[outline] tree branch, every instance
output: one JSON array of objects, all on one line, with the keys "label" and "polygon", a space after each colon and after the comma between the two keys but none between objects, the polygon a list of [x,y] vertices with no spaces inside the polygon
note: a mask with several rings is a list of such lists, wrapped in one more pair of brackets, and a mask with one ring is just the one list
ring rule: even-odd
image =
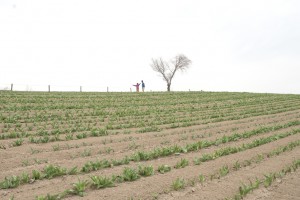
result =
[{"label": "tree branch", "polygon": [[188,59],[185,55],[181,54],[180,54],[176,56],[175,59],[171,61],[172,67],[170,67],[170,65],[161,58],[157,59],[153,59],[152,57],[152,63],[150,64],[153,70],[159,73],[167,83],[168,87],[168,92],[173,78],[176,72],[176,71],[180,70],[183,71],[189,68],[190,63],[191,65],[191,60]]}]

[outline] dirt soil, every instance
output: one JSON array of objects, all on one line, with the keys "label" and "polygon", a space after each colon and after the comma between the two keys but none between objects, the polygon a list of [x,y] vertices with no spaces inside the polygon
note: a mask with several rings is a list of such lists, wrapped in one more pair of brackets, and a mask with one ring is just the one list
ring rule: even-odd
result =
[{"label": "dirt soil", "polygon": [[[214,159],[196,166],[193,161],[205,154],[210,154],[223,148],[241,146],[262,138],[270,137],[276,134],[286,133],[300,128],[299,124],[277,130],[269,131],[231,142],[212,146],[196,151],[163,157],[152,160],[136,162],[131,161],[128,165],[112,166],[112,167],[77,175],[67,175],[54,178],[34,181],[28,184],[23,184],[16,188],[0,190],[0,199],[35,199],[38,195],[57,194],[73,187],[72,185],[80,180],[89,180],[91,176],[96,175],[108,176],[121,174],[125,167],[138,168],[139,165],[152,165],[155,171],[153,176],[144,177],[132,182],[116,183],[115,187],[102,189],[87,189],[83,197],[72,195],[64,199],[88,199],[92,200],[99,199],[162,199],[166,200],[173,199],[218,199],[233,198],[237,193],[240,185],[256,178],[263,178],[265,174],[279,171],[296,160],[300,160],[300,147],[298,146],[290,150],[271,157],[266,157],[262,160],[255,162],[250,159],[260,155],[265,155],[282,146],[287,146],[292,142],[300,140],[300,132],[292,135],[249,149]],[[258,129],[264,126],[269,127],[286,124],[293,121],[300,120],[300,110],[295,110],[280,113],[227,121],[211,123],[171,129],[164,129],[159,132],[140,133],[132,132],[128,134],[118,134],[100,137],[89,137],[78,140],[60,141],[43,144],[35,144],[27,142],[20,146],[14,147],[10,145],[15,139],[0,140],[0,145],[5,148],[0,149],[1,154],[0,165],[0,181],[13,175],[31,174],[32,170],[42,170],[49,164],[58,165],[69,169],[76,166],[80,169],[88,161],[119,159],[132,155],[138,151],[150,151],[155,148],[176,145],[181,146],[204,140],[213,141],[224,136],[228,136],[236,133],[240,134]],[[244,199],[300,199],[300,168],[297,171],[286,175],[282,179],[276,180],[272,186],[267,188],[261,187],[248,194]],[[177,178],[185,179],[185,187],[177,191],[171,186]],[[161,175],[156,169],[162,164],[172,166],[172,171]],[[183,168],[177,169],[173,167],[182,159],[189,160],[189,165]],[[229,173],[223,177],[215,177],[223,166],[229,166]],[[251,160],[251,164],[242,167],[236,171],[232,168],[236,162],[244,163]],[[204,183],[199,183],[199,174],[203,174],[207,178]]]}]

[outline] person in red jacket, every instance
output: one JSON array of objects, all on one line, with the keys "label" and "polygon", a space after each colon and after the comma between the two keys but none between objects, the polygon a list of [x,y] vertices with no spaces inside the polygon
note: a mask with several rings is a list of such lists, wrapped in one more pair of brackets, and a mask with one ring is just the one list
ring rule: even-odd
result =
[{"label": "person in red jacket", "polygon": [[137,85],[132,85],[136,87],[136,92],[139,92],[139,89],[140,83],[135,84]]}]

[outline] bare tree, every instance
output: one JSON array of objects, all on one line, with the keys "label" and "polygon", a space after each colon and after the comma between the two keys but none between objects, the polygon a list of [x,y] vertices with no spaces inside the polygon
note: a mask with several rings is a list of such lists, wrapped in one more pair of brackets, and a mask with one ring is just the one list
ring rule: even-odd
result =
[{"label": "bare tree", "polygon": [[181,54],[179,54],[172,60],[171,60],[170,64],[166,62],[161,58],[157,59],[152,59],[152,63],[150,64],[153,70],[159,73],[163,78],[163,80],[167,82],[167,91],[170,91],[172,80],[175,74],[178,70],[183,71],[189,68],[190,64],[191,64],[191,60],[188,59],[185,55]]}]

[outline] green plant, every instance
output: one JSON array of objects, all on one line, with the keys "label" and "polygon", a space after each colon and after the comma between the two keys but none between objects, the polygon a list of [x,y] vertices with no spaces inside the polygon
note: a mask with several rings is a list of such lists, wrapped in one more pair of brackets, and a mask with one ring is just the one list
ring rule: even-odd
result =
[{"label": "green plant", "polygon": [[152,127],[146,127],[139,130],[138,129],[138,133],[154,132],[159,132],[161,129],[159,127],[155,126],[150,126]]},{"label": "green plant", "polygon": [[257,163],[260,163],[264,158],[265,157],[261,154],[258,154],[255,159],[256,164]]},{"label": "green plant", "polygon": [[52,146],[54,152],[55,151],[59,151],[60,150],[60,146],[61,145],[57,144]]},{"label": "green plant", "polygon": [[244,167],[251,165],[251,161],[249,160],[245,160],[243,164]]},{"label": "green plant", "polygon": [[200,159],[201,162],[205,162],[213,159],[213,156],[209,154],[203,154],[201,158]]},{"label": "green plant", "polygon": [[87,134],[85,133],[80,133],[76,135],[77,140],[78,139],[87,138]]},{"label": "green plant", "polygon": [[199,181],[202,185],[205,181],[206,180],[204,175],[203,174],[199,174],[199,178],[198,176],[199,180]]},{"label": "green plant", "polygon": [[224,166],[223,165],[221,169],[219,169],[219,173],[221,177],[222,177],[228,174],[229,173],[229,169],[227,165]]},{"label": "green plant", "polygon": [[92,186],[97,189],[109,187],[113,187],[114,185],[114,183],[112,179],[105,177],[97,176],[93,176],[91,177],[92,181]]},{"label": "green plant", "polygon": [[62,199],[62,196],[58,195],[52,195],[48,194],[45,196],[38,196],[37,195],[36,200],[58,200]]},{"label": "green plant", "polygon": [[264,185],[265,187],[269,187],[275,179],[276,178],[275,173],[271,173],[267,175],[263,175],[265,176]]},{"label": "green plant", "polygon": [[23,161],[22,162],[22,166],[29,166],[30,164],[28,159]]},{"label": "green plant", "polygon": [[195,186],[196,182],[196,179],[194,178],[189,180],[187,185],[191,186]]},{"label": "green plant", "polygon": [[42,159],[40,160],[36,158],[33,159],[35,163],[39,164],[44,163],[48,163],[48,160],[46,159]]},{"label": "green plant", "polygon": [[255,182],[252,186],[252,182],[251,184],[253,189],[255,189],[259,188],[260,183],[261,183],[259,179],[257,178],[256,178]]},{"label": "green plant", "polygon": [[33,126],[28,126],[28,131],[32,131],[33,130]]},{"label": "green plant", "polygon": [[249,184],[247,185],[243,183],[242,186],[239,187],[239,194],[237,195],[235,195],[235,199],[241,199],[247,195],[247,194],[255,189],[259,188],[259,186],[261,182],[256,178],[255,183],[252,183],[251,179],[250,181],[249,179]]},{"label": "green plant", "polygon": [[139,176],[136,170],[131,168],[126,168],[128,167],[124,168],[122,176],[123,176],[124,181],[133,181],[138,179],[139,177]]},{"label": "green plant", "polygon": [[247,185],[246,186],[243,182],[242,186],[239,187],[239,197],[241,198],[245,196],[251,191],[251,187]]},{"label": "green plant", "polygon": [[201,159],[199,158],[194,158],[193,162],[194,162],[195,165],[200,165],[201,163]]},{"label": "green plant", "polygon": [[78,174],[78,169],[76,165],[75,167],[71,168],[68,172],[67,174],[72,175]]},{"label": "green plant", "polygon": [[209,178],[210,176],[210,181],[212,181],[214,179],[219,178],[219,176],[215,174],[210,174]]},{"label": "green plant", "polygon": [[[0,144],[0,149],[6,149],[6,146],[2,144]],[[1,138],[1,134],[0,136]]]},{"label": "green plant", "polygon": [[43,136],[42,139],[41,137],[39,141],[42,143],[48,143],[50,140],[49,136]]},{"label": "green plant", "polygon": [[91,156],[91,149],[85,149],[84,152],[81,153],[82,158],[83,157],[86,157]]},{"label": "green plant", "polygon": [[39,150],[31,148],[31,154],[36,154],[41,152],[41,150]]},{"label": "green plant", "polygon": [[185,180],[183,179],[177,178],[172,184],[172,189],[176,190],[176,191],[184,188],[185,186]]},{"label": "green plant", "polygon": [[114,152],[114,150],[110,147],[106,148],[105,147],[105,151],[107,154],[111,154],[109,153]]},{"label": "green plant", "polygon": [[93,162],[87,162],[87,164],[86,162],[82,168],[81,167],[81,172],[83,172],[87,173],[91,171],[93,171]]},{"label": "green plant", "polygon": [[178,162],[177,162],[175,166],[174,166],[176,169],[183,168],[189,165],[189,164],[188,160],[184,159],[182,159]]},{"label": "green plant", "polygon": [[171,167],[167,165],[162,165],[158,167],[158,172],[163,174],[167,172],[171,171]]},{"label": "green plant", "polygon": [[29,183],[30,179],[29,174],[23,172],[21,176],[21,182],[22,184],[27,183]]},{"label": "green plant", "polygon": [[240,161],[236,161],[234,164],[233,168],[236,172],[240,167],[241,169],[241,164],[238,162]]},{"label": "green plant", "polygon": [[12,146],[16,147],[17,146],[21,146],[23,143],[25,141],[21,138],[16,140],[12,143]]},{"label": "green plant", "polygon": [[73,140],[73,134],[67,134],[65,137],[65,138],[68,142],[68,140]]},{"label": "green plant", "polygon": [[256,178],[255,182],[253,184],[251,180],[248,181],[251,182],[247,185],[246,186],[243,182],[242,186],[239,187],[239,194],[234,195],[234,199],[243,199],[244,195],[245,196],[251,191],[255,189],[259,188],[260,184],[263,183],[265,187],[269,187],[272,183],[277,177],[282,177],[286,175],[288,173],[292,172],[292,167],[293,165],[296,169],[297,168],[300,166],[300,161],[299,159],[294,161],[289,165],[284,168],[280,171],[276,173],[271,173],[267,175],[264,175],[264,179],[260,180]]},{"label": "green plant", "polygon": [[139,145],[137,145],[134,141],[130,143],[128,147],[129,150],[133,150],[138,148],[139,147],[141,146]]},{"label": "green plant", "polygon": [[152,166],[143,166],[139,165],[138,168],[138,174],[142,176],[150,176],[154,174],[154,170]]},{"label": "green plant", "polygon": [[112,181],[112,182],[116,183],[120,183],[124,182],[124,180],[123,176],[117,175],[112,175],[112,179],[111,177]]},{"label": "green plant", "polygon": [[14,200],[15,199],[13,194],[9,199],[10,200]]},{"label": "green plant", "polygon": [[0,182],[0,188],[2,189],[15,188],[19,186],[21,182],[20,177],[18,176],[12,176],[8,178],[6,176],[4,180],[5,181]]},{"label": "green plant", "polygon": [[72,188],[69,192],[72,194],[75,194],[81,196],[82,198],[85,194],[85,190],[86,190],[88,186],[88,182],[89,181],[85,180],[84,181],[78,180],[78,182],[73,184],[73,190]]},{"label": "green plant", "polygon": [[49,165],[45,167],[43,171],[43,178],[51,179],[52,178],[58,176],[66,175],[67,173],[67,169],[65,168],[63,168],[59,166],[58,166]]},{"label": "green plant", "polygon": [[41,179],[41,173],[39,171],[35,170],[33,170],[32,173],[32,179],[37,180]]}]

